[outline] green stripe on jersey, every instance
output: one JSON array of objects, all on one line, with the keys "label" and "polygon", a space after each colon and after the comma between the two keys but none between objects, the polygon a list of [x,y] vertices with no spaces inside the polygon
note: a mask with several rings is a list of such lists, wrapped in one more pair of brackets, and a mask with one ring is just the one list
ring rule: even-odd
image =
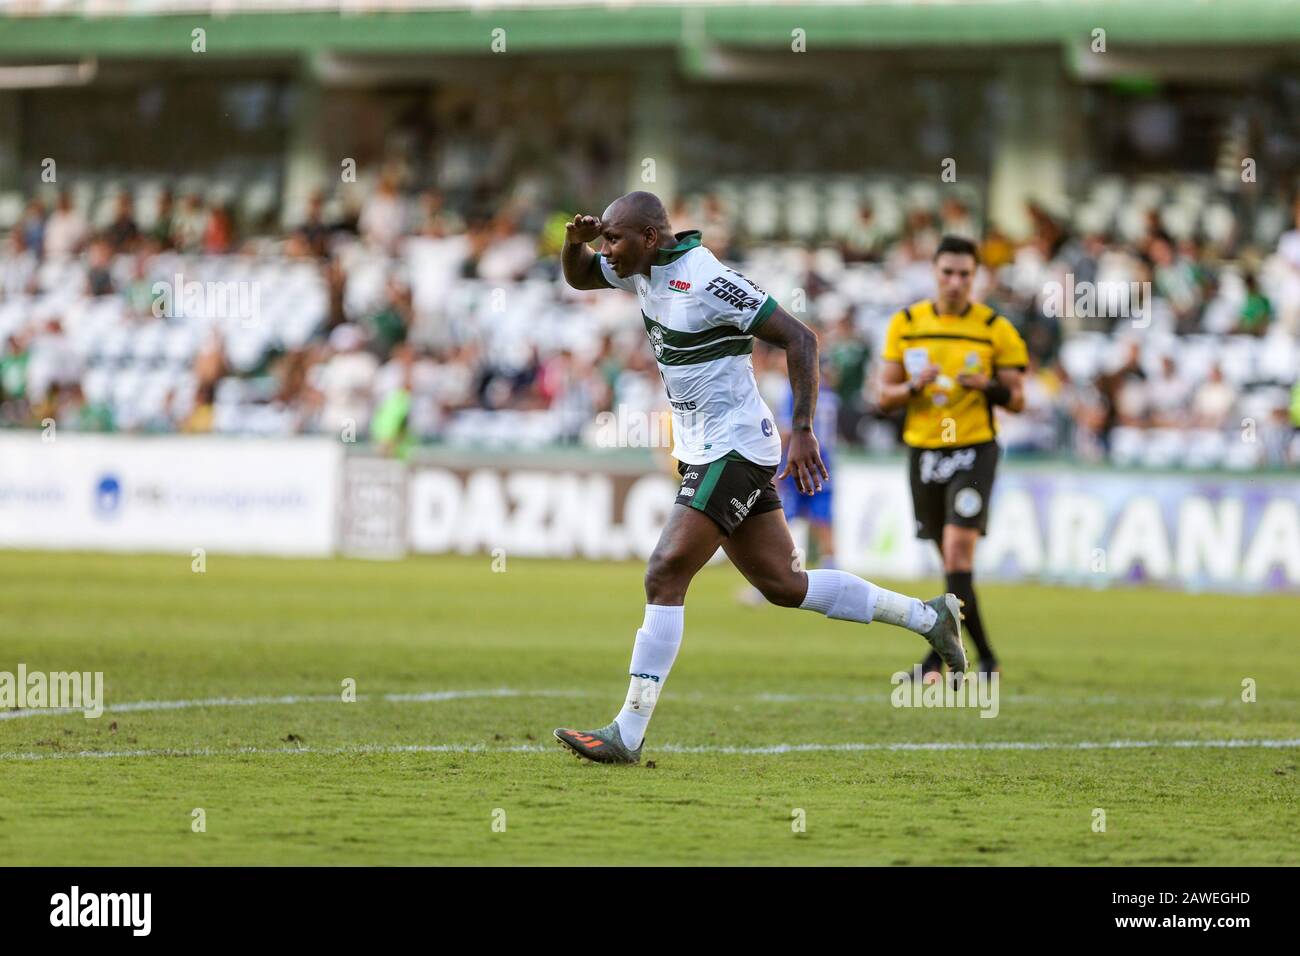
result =
[{"label": "green stripe on jersey", "polygon": [[725,467],[727,460],[725,457],[711,462],[692,500],[691,507],[701,511],[705,510],[709,499]]},{"label": "green stripe on jersey", "polygon": [[659,364],[667,366],[679,366],[700,364],[731,356],[747,355],[753,352],[753,337],[745,336],[735,340],[717,342],[698,349],[687,351],[675,351],[665,347],[656,358]]},{"label": "green stripe on jersey", "polygon": [[753,337],[731,325],[715,327],[699,331],[685,331],[669,329],[655,322],[643,313],[643,320],[658,362],[664,365],[687,365],[698,364],[729,356],[751,354],[753,346]]}]

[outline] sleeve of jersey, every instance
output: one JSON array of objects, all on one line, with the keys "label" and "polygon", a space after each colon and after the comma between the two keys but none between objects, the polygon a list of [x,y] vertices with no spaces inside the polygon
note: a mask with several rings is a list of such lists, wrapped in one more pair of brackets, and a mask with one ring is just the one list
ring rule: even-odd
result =
[{"label": "sleeve of jersey", "polygon": [[599,274],[608,287],[630,291],[635,291],[631,278],[621,279],[608,263],[604,255],[596,254],[599,265]]},{"label": "sleeve of jersey", "polygon": [[1013,368],[1024,370],[1028,365],[1027,347],[1022,337],[1009,320],[999,317],[994,324],[994,365],[998,368]]},{"label": "sleeve of jersey", "polygon": [[733,325],[745,333],[753,335],[777,308],[776,300],[743,275],[729,269],[717,269],[716,264],[714,269],[702,270],[693,281],[697,287],[696,300],[705,312],[717,322]]},{"label": "sleeve of jersey", "polygon": [[887,327],[884,344],[881,355],[882,361],[902,362],[903,358],[901,337],[902,333],[902,327],[904,320],[902,312],[894,314]]}]

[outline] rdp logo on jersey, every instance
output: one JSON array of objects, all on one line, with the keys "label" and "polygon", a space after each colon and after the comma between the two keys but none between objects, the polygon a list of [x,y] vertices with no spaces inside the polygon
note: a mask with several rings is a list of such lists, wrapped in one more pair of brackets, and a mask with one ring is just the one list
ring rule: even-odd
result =
[{"label": "rdp logo on jersey", "polygon": [[668,282],[668,286],[671,291],[686,293],[690,291],[691,285],[689,281],[675,279]]}]

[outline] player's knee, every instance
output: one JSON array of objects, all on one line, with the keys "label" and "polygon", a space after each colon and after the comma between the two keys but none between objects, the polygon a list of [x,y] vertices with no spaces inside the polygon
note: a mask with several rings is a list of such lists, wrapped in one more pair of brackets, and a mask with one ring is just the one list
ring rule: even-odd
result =
[{"label": "player's knee", "polygon": [[684,596],[690,578],[685,574],[684,561],[671,553],[663,553],[656,551],[648,560],[644,581],[647,602],[653,604],[679,603]]},{"label": "player's knee", "polygon": [[957,534],[946,534],[942,549],[943,561],[945,571],[949,573],[959,573],[972,570],[975,548],[975,540],[973,536]]},{"label": "player's knee", "polygon": [[954,552],[944,554],[944,569],[945,573],[963,573],[973,571],[973,554]]}]

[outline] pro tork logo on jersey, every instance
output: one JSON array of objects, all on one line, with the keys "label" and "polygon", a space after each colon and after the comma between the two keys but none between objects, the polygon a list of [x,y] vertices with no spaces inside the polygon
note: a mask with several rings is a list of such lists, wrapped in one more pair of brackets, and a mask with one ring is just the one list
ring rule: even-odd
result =
[{"label": "pro tork logo on jersey", "polygon": [[747,291],[740,286],[718,275],[706,287],[706,291],[739,310],[744,311],[755,309],[761,304],[759,299],[747,294]]}]

